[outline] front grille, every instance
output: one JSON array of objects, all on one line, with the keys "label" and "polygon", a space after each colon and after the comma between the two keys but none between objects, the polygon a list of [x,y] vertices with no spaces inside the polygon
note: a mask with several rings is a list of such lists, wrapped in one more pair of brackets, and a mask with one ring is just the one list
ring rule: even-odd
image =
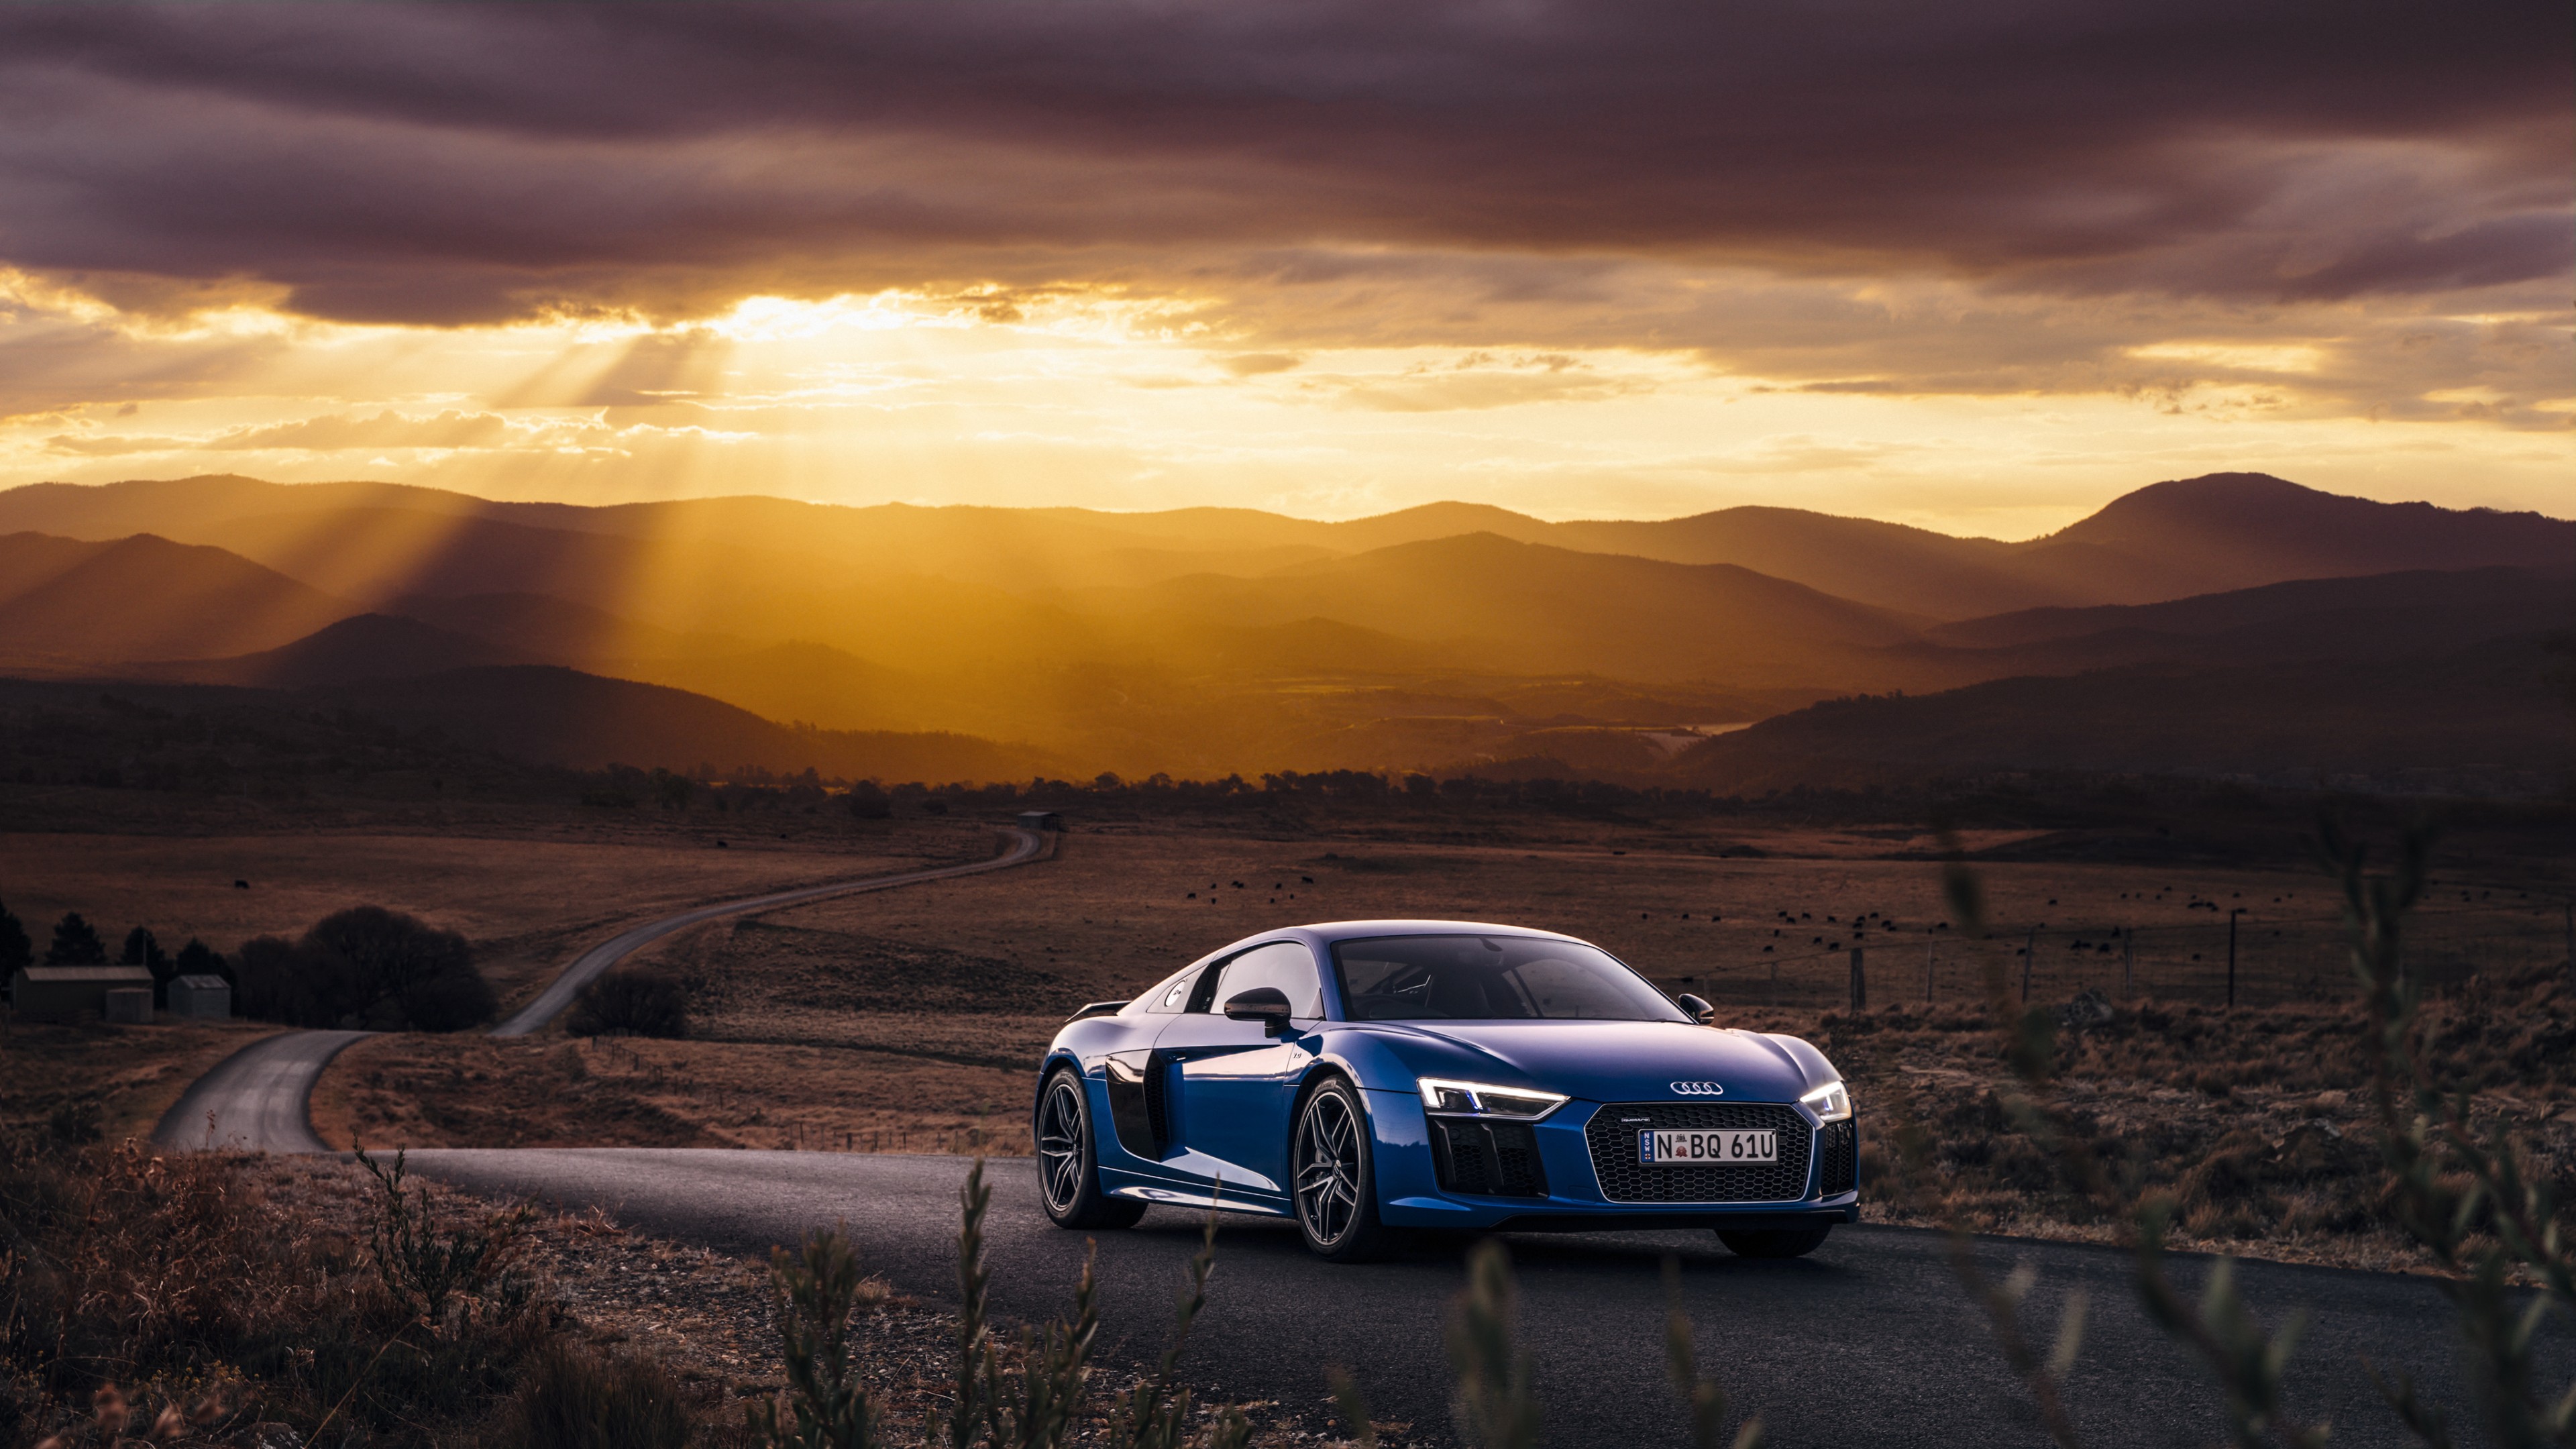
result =
[{"label": "front grille", "polygon": [[1824,1125],[1820,1132],[1819,1162],[1820,1194],[1830,1195],[1853,1190],[1857,1187],[1857,1125],[1855,1120],[1846,1119]]},{"label": "front grille", "polygon": [[1434,1116],[1430,1118],[1438,1183],[1443,1190],[1476,1195],[1542,1197],[1547,1191],[1533,1130],[1528,1123]]},{"label": "front grille", "polygon": [[[1604,1198],[1614,1202],[1727,1202],[1794,1201],[1805,1198],[1814,1129],[1807,1118],[1790,1106],[1769,1103],[1689,1103],[1606,1104],[1593,1115],[1584,1135]],[[1769,1164],[1650,1166],[1638,1162],[1638,1133],[1659,1130],[1719,1129],[1772,1130],[1778,1134],[1779,1161]]]}]

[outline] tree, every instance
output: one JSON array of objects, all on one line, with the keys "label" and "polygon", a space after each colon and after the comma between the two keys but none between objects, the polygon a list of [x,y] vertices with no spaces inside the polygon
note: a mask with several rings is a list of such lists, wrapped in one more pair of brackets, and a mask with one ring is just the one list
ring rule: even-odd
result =
[{"label": "tree", "polygon": [[76,911],[64,915],[54,927],[52,941],[45,956],[47,965],[107,965],[108,959],[104,944],[97,931]]},{"label": "tree", "polygon": [[862,780],[852,786],[845,797],[847,808],[856,819],[887,819],[891,813],[891,800],[875,781]]},{"label": "tree", "polygon": [[498,1002],[472,962],[470,947],[460,933],[437,929],[410,915],[371,905],[339,911],[315,924],[297,945],[306,970],[330,974],[341,983],[334,995],[353,1003],[355,1013],[369,1022],[434,1031],[455,1030],[490,1018]]},{"label": "tree", "polygon": [[263,935],[244,942],[235,952],[236,1007],[243,1017],[302,1026],[329,1026],[340,1016],[337,1003],[326,998],[317,988],[323,984],[305,970],[294,943],[277,935]]},{"label": "tree", "polygon": [[686,810],[695,790],[694,782],[687,776],[675,773],[657,766],[650,773],[649,778],[663,808],[674,810]]},{"label": "tree", "polygon": [[457,1030],[490,1019],[498,1001],[472,961],[470,947],[461,935],[433,927],[406,914],[364,905],[339,912],[317,923],[294,943],[269,935],[246,942],[237,953],[234,978],[241,1015],[309,1027],[362,1026],[383,1029]]},{"label": "tree", "polygon": [[129,932],[122,945],[118,964],[144,966],[152,972],[156,1008],[166,1009],[168,984],[178,973],[175,964],[159,946],[155,935],[148,928],[138,925]]},{"label": "tree", "polygon": [[175,975],[213,975],[230,982],[236,982],[235,970],[222,955],[214,951],[197,938],[191,937],[178,953],[175,962]]},{"label": "tree", "polygon": [[19,919],[0,904],[0,978],[32,964],[33,957],[32,943]]}]

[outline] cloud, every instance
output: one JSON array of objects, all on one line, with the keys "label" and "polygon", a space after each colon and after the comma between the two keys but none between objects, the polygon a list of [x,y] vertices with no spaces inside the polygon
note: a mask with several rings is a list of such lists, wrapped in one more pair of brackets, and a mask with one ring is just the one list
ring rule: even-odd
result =
[{"label": "cloud", "polygon": [[580,435],[604,433],[608,430],[587,423],[515,425],[500,415],[449,410],[430,417],[412,417],[388,409],[373,416],[327,415],[290,423],[233,429],[209,437],[193,439],[142,435],[60,435],[45,440],[51,451],[82,456],[107,456],[199,450],[323,452],[394,449],[486,450],[514,446],[564,445],[576,441]]},{"label": "cloud", "polygon": [[371,417],[325,416],[294,423],[233,431],[200,445],[211,449],[248,451],[289,449],[313,451],[400,448],[493,448],[511,441],[512,427],[501,415],[450,410],[429,418],[414,418],[388,410]]},{"label": "cloud", "polygon": [[190,287],[268,289],[296,313],[341,320],[446,324],[633,308],[668,318],[712,315],[741,295],[1113,279],[1134,288],[1205,292],[1284,247],[1315,263],[1436,253],[1540,260],[1498,304],[1567,306],[1604,268],[1641,260],[1828,276],[1937,274],[2012,293],[2165,295],[2257,303],[2387,297],[2564,278],[2572,242],[2564,8],[2520,0],[2480,8],[2477,23],[2414,5],[2135,0],[2053,8],[1996,0],[1947,5],[1727,6],[1696,0],[1534,0],[1513,6],[1270,1],[1182,6],[1108,1],[1012,10],[1006,26],[975,6],[27,7],[0,14],[0,259],[182,300]]}]

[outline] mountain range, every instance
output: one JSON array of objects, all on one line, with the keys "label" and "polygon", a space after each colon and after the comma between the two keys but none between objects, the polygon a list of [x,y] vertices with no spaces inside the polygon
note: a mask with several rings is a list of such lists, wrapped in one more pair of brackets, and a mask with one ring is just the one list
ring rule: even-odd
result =
[{"label": "mountain range", "polygon": [[[308,692],[541,761],[818,768],[843,776],[980,778],[1040,770],[1205,776],[1287,769],[1562,770],[1744,789],[1823,779],[2038,767],[2214,770],[2292,757],[2259,740],[2347,739],[2338,772],[2365,775],[2545,755],[2554,716],[2539,639],[2576,621],[2576,522],[2338,497],[2260,474],[2219,474],[2146,486],[2046,538],[2007,543],[1783,508],[1741,508],[1663,521],[1550,522],[1483,505],[1441,504],[1330,524],[1237,508],[1121,514],[1072,509],[841,507],[754,496],[606,506],[499,502],[403,484],[282,485],[229,476],[0,491],[0,669],[17,674],[187,681]],[[2447,678],[2493,722],[2487,733],[2351,725],[2424,705],[2417,689],[2338,690],[2402,662],[2408,678]],[[2273,729],[2213,708],[2170,719],[2178,700],[2240,698]],[[1710,725],[1757,726],[1698,742]]]}]

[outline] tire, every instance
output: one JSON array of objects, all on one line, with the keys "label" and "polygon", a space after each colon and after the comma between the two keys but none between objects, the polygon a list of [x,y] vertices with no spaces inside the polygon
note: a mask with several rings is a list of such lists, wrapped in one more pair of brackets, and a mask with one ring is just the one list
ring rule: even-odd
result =
[{"label": "tire", "polygon": [[1292,1123],[1290,1149],[1292,1198],[1301,1236],[1310,1252],[1331,1262],[1362,1263],[1385,1253],[1396,1235],[1380,1220],[1374,1176],[1371,1130],[1357,1088],[1340,1076],[1322,1078],[1301,1101]]},{"label": "tire", "polygon": [[1790,1259],[1805,1256],[1821,1246],[1831,1233],[1830,1225],[1811,1229],[1747,1231],[1717,1230],[1717,1235],[1727,1248],[1737,1256],[1758,1259]]},{"label": "tire", "polygon": [[1100,1186],[1092,1118],[1088,1097],[1080,1076],[1071,1066],[1057,1066],[1045,1080],[1032,1118],[1039,1170],[1042,1206],[1056,1226],[1070,1230],[1122,1229],[1135,1225],[1145,1213],[1145,1203],[1106,1196]]}]

